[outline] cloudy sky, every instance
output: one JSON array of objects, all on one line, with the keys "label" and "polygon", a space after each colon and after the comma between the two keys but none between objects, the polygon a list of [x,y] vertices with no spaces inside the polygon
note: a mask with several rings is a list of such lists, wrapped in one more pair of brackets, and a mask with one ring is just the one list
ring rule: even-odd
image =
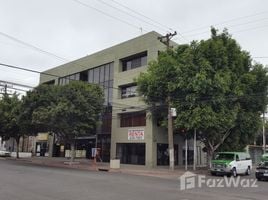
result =
[{"label": "cloudy sky", "polygon": [[[34,70],[42,71],[79,58],[85,56],[153,30],[163,34],[176,30],[179,34],[173,40],[178,43],[189,43],[189,41],[205,39],[209,37],[210,26],[213,25],[221,31],[225,26],[243,49],[249,51],[254,60],[268,66],[268,0],[262,0],[140,0],[0,0],[0,63]],[[37,86],[39,79],[39,74],[14,69],[0,65],[0,81],[9,81],[26,85]]]}]

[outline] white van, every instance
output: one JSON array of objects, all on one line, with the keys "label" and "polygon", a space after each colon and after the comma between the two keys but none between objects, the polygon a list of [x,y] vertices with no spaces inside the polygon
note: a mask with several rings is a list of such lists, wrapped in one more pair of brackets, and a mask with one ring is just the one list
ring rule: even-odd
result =
[{"label": "white van", "polygon": [[240,152],[220,152],[216,154],[215,159],[212,160],[212,164],[211,173],[213,175],[232,175],[235,177],[239,174],[243,174],[250,175],[252,168],[252,161],[249,154],[248,153]]}]

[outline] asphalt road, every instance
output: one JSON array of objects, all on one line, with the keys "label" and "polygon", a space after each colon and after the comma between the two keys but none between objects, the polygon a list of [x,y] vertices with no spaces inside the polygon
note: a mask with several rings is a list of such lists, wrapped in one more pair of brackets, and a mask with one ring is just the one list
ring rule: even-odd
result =
[{"label": "asphalt road", "polygon": [[[243,188],[240,184],[238,188],[225,186],[218,188],[213,188],[213,180],[224,180],[224,177],[206,177],[206,179],[211,178],[212,182],[201,183],[201,188],[196,187],[192,189],[180,190],[180,180],[170,180],[151,177],[128,175],[119,173],[97,172],[68,169],[53,168],[36,166],[29,164],[22,163],[19,161],[0,160],[0,200],[100,200],[143,200],[141,199],[152,200],[170,199],[183,200],[189,199],[196,200],[237,200],[242,199],[263,200],[267,199],[268,193],[268,182],[257,182],[257,187],[249,188],[251,187]],[[246,176],[240,177],[244,185],[254,177],[252,174],[250,177]]]}]

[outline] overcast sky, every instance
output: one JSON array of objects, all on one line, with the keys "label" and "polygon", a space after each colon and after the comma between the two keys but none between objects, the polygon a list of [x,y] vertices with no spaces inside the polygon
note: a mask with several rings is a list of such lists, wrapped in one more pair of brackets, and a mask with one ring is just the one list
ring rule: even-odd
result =
[{"label": "overcast sky", "polygon": [[[178,43],[189,43],[189,41],[205,39],[210,36],[210,26],[213,25],[221,31],[226,26],[232,36],[236,39],[243,49],[249,51],[256,61],[268,65],[268,0],[262,0],[140,0],[18,0],[0,0],[0,63],[31,69],[38,71],[42,71],[79,58],[85,56],[153,30],[163,34],[175,30],[179,33],[173,40]],[[9,81],[32,86],[37,86],[39,79],[39,74],[31,73],[0,66],[0,80]]]}]

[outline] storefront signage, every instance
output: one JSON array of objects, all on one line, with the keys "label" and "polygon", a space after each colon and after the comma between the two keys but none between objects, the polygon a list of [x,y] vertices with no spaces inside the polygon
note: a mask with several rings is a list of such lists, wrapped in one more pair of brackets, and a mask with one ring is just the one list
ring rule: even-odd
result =
[{"label": "storefront signage", "polygon": [[38,141],[47,141],[48,139],[48,135],[50,134],[46,133],[38,133],[37,138]]},{"label": "storefront signage", "polygon": [[144,129],[129,129],[128,132],[128,140],[144,140]]}]

